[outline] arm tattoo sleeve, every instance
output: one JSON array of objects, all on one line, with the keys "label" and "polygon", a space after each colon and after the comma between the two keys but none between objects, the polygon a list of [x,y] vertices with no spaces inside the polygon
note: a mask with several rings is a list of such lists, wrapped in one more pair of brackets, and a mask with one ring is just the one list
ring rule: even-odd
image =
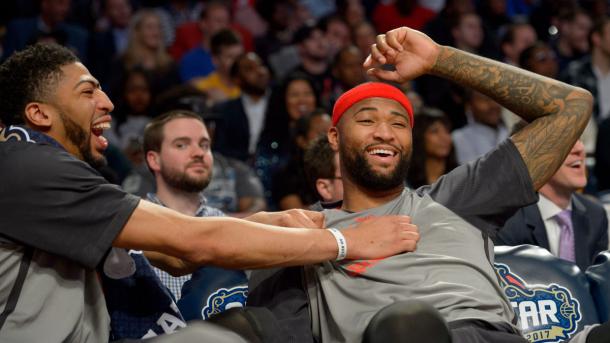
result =
[{"label": "arm tattoo sleeve", "polygon": [[442,47],[440,54],[433,68],[432,73],[478,91],[489,96],[502,105],[529,122],[528,126],[511,137],[524,159],[536,189],[545,184],[561,164],[584,129],[590,117],[592,104],[592,95],[585,90],[514,67],[449,47]]}]

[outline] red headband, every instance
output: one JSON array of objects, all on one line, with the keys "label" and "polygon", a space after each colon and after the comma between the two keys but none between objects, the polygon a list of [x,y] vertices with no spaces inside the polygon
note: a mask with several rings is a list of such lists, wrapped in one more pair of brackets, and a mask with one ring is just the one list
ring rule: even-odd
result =
[{"label": "red headband", "polygon": [[388,84],[377,82],[367,82],[351,89],[341,95],[336,102],[333,109],[332,120],[333,127],[336,125],[342,116],[351,106],[360,101],[368,98],[377,97],[394,100],[401,104],[408,112],[411,128],[414,124],[413,112],[411,103],[404,93],[397,88]]}]

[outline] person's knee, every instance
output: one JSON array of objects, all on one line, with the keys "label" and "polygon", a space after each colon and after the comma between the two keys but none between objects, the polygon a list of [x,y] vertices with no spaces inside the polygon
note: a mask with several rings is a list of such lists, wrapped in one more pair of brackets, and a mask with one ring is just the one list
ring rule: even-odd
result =
[{"label": "person's knee", "polygon": [[424,343],[428,342],[441,343],[447,343],[451,342],[451,338],[449,330],[446,323],[439,312],[432,306],[424,302],[416,300],[409,300],[405,301],[397,302],[382,309],[373,317],[364,334],[363,343],[384,343],[398,341],[407,343],[412,342]]}]

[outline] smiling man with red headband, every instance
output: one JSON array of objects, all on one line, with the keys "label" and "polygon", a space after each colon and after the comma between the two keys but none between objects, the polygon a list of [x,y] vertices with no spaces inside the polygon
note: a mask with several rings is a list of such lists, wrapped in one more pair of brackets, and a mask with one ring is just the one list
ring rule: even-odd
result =
[{"label": "smiling man with red headband", "polygon": [[[393,86],[374,82],[358,86],[342,95],[337,101],[333,113],[333,125],[328,134],[329,143],[339,152],[344,195],[341,207],[323,211],[328,224],[345,232],[366,218],[400,214],[410,216],[419,229],[421,237],[416,251],[378,260],[338,261],[306,267],[313,335],[321,342],[450,342],[457,343],[526,342],[514,324],[514,314],[499,285],[491,262],[492,246],[490,238],[517,209],[537,201],[536,190],[546,182],[560,165],[583,130],[590,116],[592,96],[584,90],[449,47],[439,45],[422,33],[403,27],[379,36],[365,64],[371,75],[383,80],[402,83],[427,73],[442,77],[485,94],[528,121],[529,125],[482,158],[457,168],[431,185],[414,190],[406,188],[404,183],[412,150],[412,128],[414,124],[411,105],[405,95]],[[384,320],[397,313],[403,316],[395,325],[384,326]],[[393,307],[402,301],[408,301],[405,312]],[[387,64],[395,66],[391,71],[380,67]]]}]

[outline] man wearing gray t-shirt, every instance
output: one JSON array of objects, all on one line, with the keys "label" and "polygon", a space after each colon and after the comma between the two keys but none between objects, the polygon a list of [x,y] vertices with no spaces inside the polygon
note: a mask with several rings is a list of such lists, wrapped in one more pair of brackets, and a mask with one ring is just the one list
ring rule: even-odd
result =
[{"label": "man wearing gray t-shirt", "polygon": [[[405,188],[404,183],[412,150],[413,112],[408,99],[395,87],[381,83],[366,83],[346,92],[337,100],[333,112],[333,124],[328,134],[329,143],[339,151],[345,198],[340,208],[325,210],[326,224],[344,231],[372,217],[394,214],[409,215],[420,230],[420,239],[416,251],[382,259],[327,262],[305,268],[314,337],[320,342],[360,342],[372,318],[383,308],[403,300],[417,300],[433,306],[448,325],[453,342],[526,342],[514,325],[514,314],[499,285],[492,265],[493,247],[489,238],[516,210],[537,200],[536,191],[554,174],[582,132],[590,117],[592,98],[587,91],[446,46],[441,46],[419,32],[403,27],[379,36],[365,64],[371,75],[383,80],[402,83],[426,73],[444,77],[463,86],[472,88],[488,96],[528,121],[529,125],[480,159],[459,167],[433,184],[414,190]],[[379,67],[388,64],[395,66],[393,70]],[[394,336],[392,341],[405,341]]]}]

